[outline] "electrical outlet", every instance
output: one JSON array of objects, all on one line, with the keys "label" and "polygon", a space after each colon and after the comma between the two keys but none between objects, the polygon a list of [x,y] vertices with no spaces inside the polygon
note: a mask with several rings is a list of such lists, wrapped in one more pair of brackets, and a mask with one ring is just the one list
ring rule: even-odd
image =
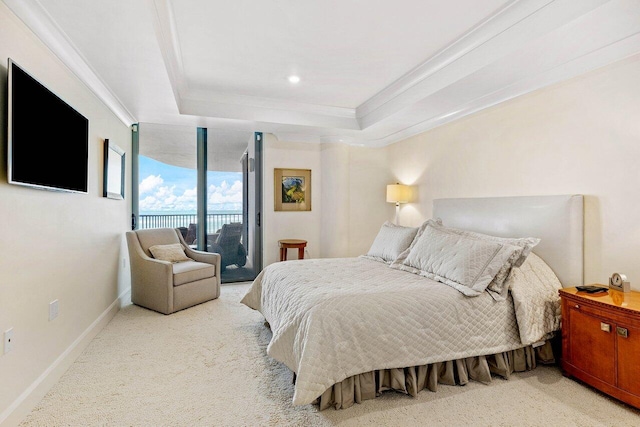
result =
[{"label": "electrical outlet", "polygon": [[3,354],[5,354],[9,352],[13,349],[13,328],[10,328],[4,332],[4,347]]},{"label": "electrical outlet", "polygon": [[57,299],[49,303],[49,321],[51,321],[58,317],[59,311],[59,303]]}]

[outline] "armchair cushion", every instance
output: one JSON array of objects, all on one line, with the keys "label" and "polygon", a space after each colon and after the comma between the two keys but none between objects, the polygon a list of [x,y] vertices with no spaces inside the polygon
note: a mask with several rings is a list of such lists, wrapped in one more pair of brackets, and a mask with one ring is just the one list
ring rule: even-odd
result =
[{"label": "armchair cushion", "polygon": [[178,263],[188,261],[193,261],[188,257],[187,257],[184,251],[182,244],[177,243],[173,244],[154,245],[149,247],[149,251],[155,259],[167,261],[174,263]]},{"label": "armchair cushion", "polygon": [[215,276],[215,266],[210,264],[193,261],[192,261],[178,263],[173,265],[173,286],[179,286],[188,283]]}]

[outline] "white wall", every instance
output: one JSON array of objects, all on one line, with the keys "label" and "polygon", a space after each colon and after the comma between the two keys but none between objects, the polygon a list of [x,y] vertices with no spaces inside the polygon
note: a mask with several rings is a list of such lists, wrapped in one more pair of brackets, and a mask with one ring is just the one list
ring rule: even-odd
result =
[{"label": "white wall", "polygon": [[386,202],[386,185],[396,183],[389,169],[389,157],[387,148],[372,148],[350,147],[349,178],[350,197],[349,204],[349,256],[357,256],[367,253],[381,226],[387,220],[393,220],[395,213],[395,205]]},{"label": "white wall", "polygon": [[387,147],[389,154],[391,171],[401,182],[419,185],[419,202],[403,209],[401,216],[404,223],[416,225],[431,216],[432,199],[436,198],[567,194],[576,193],[585,194],[585,282],[606,283],[613,271],[626,273],[635,289],[640,290],[640,264],[637,259],[640,252],[640,200],[637,196],[640,184],[640,54],[588,74],[519,98]]},{"label": "white wall", "polygon": [[339,257],[346,257],[349,253],[350,197],[350,147],[343,144],[322,144],[321,149],[321,163],[323,180],[321,191],[322,207],[321,216],[320,257],[324,258]]},{"label": "white wall", "polygon": [[[394,206],[385,202],[386,185],[393,182],[386,148],[369,149],[341,144],[319,144],[279,142],[272,134],[265,134],[264,157],[264,257],[264,266],[279,260],[278,240],[286,238],[304,239],[308,241],[307,256],[324,258],[357,256],[367,252],[383,222],[394,217]],[[274,168],[299,168],[312,170],[312,212],[274,212]],[[289,250],[288,259],[297,259],[297,251]]]},{"label": "white wall", "polygon": [[[46,384],[62,373],[70,361],[103,323],[90,330],[90,326],[101,317],[104,322],[117,311],[117,295],[128,288],[128,272],[121,269],[122,237],[130,222],[130,194],[124,202],[102,198],[102,152],[104,139],[108,138],[129,153],[131,149],[131,133],[25,26],[4,4],[0,3],[0,142],[6,148],[6,100],[7,58],[10,57],[89,119],[89,194],[62,193],[39,190],[7,184],[5,149],[0,150],[0,232],[2,243],[0,247],[0,333],[13,326],[14,350],[0,357],[0,423],[14,424],[31,402],[36,403]],[[59,300],[59,318],[48,322],[48,304],[55,299]],[[126,182],[130,183],[130,154],[127,158]],[[34,150],[38,145],[44,141],[34,141]],[[38,118],[34,116],[34,126],[38,126]],[[29,395],[30,387],[34,387],[35,393]],[[48,369],[52,369],[50,377],[46,375]]]},{"label": "white wall", "polygon": [[[264,220],[263,235],[263,266],[279,261],[279,254],[278,239],[302,239],[307,240],[307,257],[316,258],[320,256],[322,197],[321,146],[317,144],[281,142],[272,134],[264,134],[263,153],[263,216]],[[301,169],[311,169],[312,193],[312,211],[281,212],[274,209],[274,168]],[[297,250],[289,250],[287,259],[297,259]]]}]

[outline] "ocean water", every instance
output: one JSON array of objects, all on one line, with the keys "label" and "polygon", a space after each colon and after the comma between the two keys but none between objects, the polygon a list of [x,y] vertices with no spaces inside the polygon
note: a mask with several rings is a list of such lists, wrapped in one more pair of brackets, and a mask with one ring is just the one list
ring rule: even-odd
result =
[{"label": "ocean water", "polygon": [[[197,215],[197,211],[142,211],[138,214],[143,215]],[[211,210],[207,212],[210,216],[215,214],[218,215],[230,214],[235,215],[242,214],[241,210]]]}]

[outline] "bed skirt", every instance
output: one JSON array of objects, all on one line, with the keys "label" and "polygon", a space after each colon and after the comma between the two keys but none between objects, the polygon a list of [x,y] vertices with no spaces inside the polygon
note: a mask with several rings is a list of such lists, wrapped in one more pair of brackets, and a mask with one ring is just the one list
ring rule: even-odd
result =
[{"label": "bed skirt", "polygon": [[412,367],[371,371],[366,373],[355,375],[335,384],[324,392],[314,403],[318,405],[321,411],[332,406],[336,409],[342,409],[350,407],[354,404],[380,396],[383,391],[392,390],[414,396],[421,390],[426,389],[435,392],[438,384],[455,385],[465,385],[471,380],[487,384],[491,382],[492,373],[508,379],[511,373],[525,371],[534,369],[538,363],[549,364],[555,363],[551,341],[547,341],[542,345],[534,348],[530,346],[514,350],[491,355],[473,357]]}]

